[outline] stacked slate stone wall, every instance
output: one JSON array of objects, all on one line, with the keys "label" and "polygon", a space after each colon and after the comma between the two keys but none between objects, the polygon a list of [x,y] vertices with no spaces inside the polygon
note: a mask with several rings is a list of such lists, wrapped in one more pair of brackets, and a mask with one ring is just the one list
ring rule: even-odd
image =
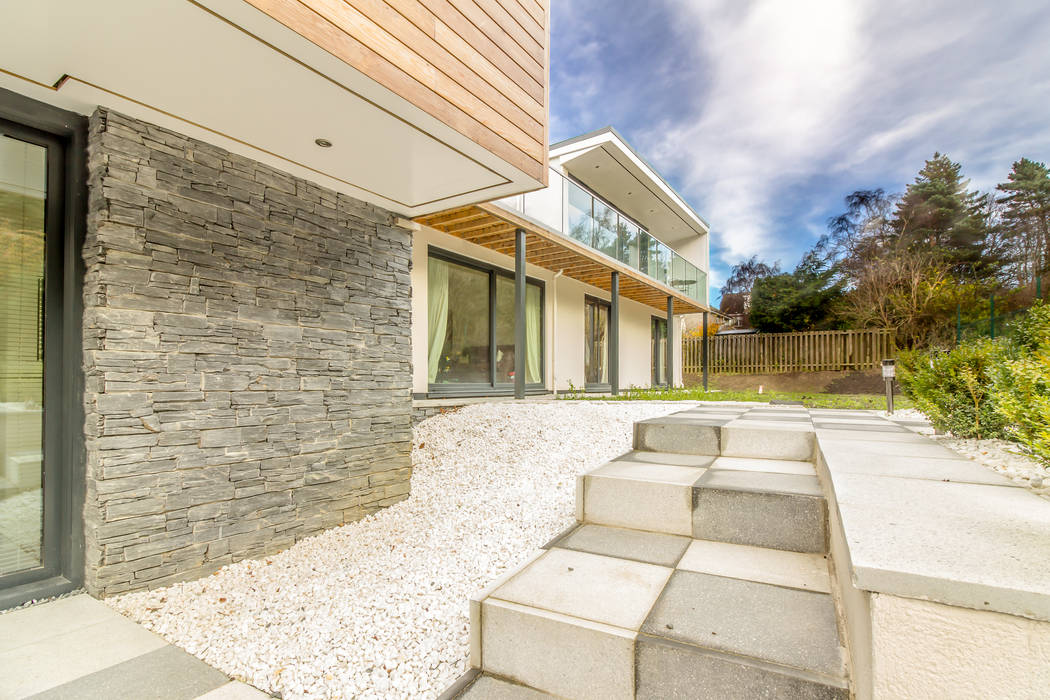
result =
[{"label": "stacked slate stone wall", "polygon": [[410,232],[393,225],[393,214],[203,142],[101,109],[89,120],[89,212],[85,247],[84,336],[86,435],[86,585],[92,593],[105,595],[197,577],[238,559],[274,553],[309,535],[361,517],[406,497],[409,489],[412,406],[410,356]]}]

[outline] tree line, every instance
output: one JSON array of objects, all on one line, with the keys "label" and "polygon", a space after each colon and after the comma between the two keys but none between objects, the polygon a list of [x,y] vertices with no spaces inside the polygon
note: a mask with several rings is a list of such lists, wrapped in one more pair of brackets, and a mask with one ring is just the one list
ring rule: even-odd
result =
[{"label": "tree line", "polygon": [[882,189],[858,190],[845,197],[845,212],[828,220],[828,230],[789,273],[754,256],[735,265],[723,288],[720,310],[763,332],[881,327],[897,329],[898,343],[906,347],[924,347],[944,344],[954,336],[957,317],[978,318],[987,313],[989,297],[996,294],[1000,310],[1030,305],[1039,279],[1046,283],[1050,274],[1050,169],[1043,163],[1023,158],[1014,163],[1008,177],[991,192],[972,191],[959,163],[937,152],[925,164],[903,194],[890,194]]}]

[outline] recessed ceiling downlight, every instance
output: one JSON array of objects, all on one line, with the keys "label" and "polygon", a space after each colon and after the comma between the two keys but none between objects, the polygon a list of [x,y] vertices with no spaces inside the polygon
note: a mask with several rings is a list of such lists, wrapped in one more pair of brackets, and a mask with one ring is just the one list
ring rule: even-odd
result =
[{"label": "recessed ceiling downlight", "polygon": [[315,144],[320,147],[325,148],[329,148],[333,146],[332,142],[326,139],[322,138],[315,139]]}]

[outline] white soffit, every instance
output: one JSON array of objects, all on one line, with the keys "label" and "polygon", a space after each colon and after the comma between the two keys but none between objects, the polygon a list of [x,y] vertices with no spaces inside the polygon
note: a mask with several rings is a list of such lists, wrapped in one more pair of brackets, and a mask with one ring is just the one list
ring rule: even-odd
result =
[{"label": "white soffit", "polygon": [[[34,0],[6,10],[0,30],[0,86],[87,115],[99,105],[145,119],[408,216],[414,216],[536,188],[539,184],[512,166],[242,0],[91,0]],[[334,143],[326,150],[313,143],[319,137]]]},{"label": "white soffit", "polygon": [[559,163],[567,172],[649,229],[652,234],[669,245],[675,245],[708,233],[708,225],[659,175],[610,129],[555,144],[550,150],[551,163]]}]

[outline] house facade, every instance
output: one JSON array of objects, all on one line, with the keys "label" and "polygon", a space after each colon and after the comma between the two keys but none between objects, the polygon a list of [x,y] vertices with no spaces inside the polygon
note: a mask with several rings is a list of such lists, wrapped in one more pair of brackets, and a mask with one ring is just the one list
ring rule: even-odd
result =
[{"label": "house facade", "polygon": [[[412,392],[419,399],[579,391],[607,393],[629,388],[682,383],[681,338],[684,315],[707,312],[709,226],[611,127],[552,145],[549,172],[546,188],[488,203],[417,217],[419,228],[414,234],[412,281]],[[517,296],[515,284],[524,278],[523,294]],[[518,327],[525,329],[520,339],[514,336]]]},{"label": "house facade", "polygon": [[284,549],[298,539],[358,518],[405,497],[409,491],[413,376],[412,288],[418,218],[547,186],[547,119],[548,7],[544,0],[329,2],[314,0],[152,0],[148,2],[41,0],[5,12],[0,32],[0,333],[0,608],[82,586],[101,596],[199,577],[233,561]]}]

